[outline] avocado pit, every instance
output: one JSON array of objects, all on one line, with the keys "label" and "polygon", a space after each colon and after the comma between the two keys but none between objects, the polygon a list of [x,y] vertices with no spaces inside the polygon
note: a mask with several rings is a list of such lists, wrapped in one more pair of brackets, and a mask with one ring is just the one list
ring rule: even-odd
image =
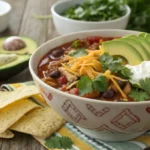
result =
[{"label": "avocado pit", "polygon": [[4,41],[3,48],[8,51],[16,51],[22,49],[26,47],[26,43],[19,37],[16,36],[12,36],[8,38]]}]

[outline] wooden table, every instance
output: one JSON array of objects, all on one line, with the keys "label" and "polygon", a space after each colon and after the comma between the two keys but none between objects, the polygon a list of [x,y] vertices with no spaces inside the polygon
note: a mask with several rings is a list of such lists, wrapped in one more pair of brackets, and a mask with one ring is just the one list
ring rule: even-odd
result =
[{"label": "wooden table", "polygon": [[[1,37],[4,36],[14,35],[25,36],[29,37],[37,41],[38,45],[40,45],[49,40],[57,36],[59,36],[58,35],[53,24],[52,19],[48,19],[40,20],[34,18],[33,16],[36,15],[49,15],[51,6],[56,0],[5,0],[8,1],[12,6],[12,10],[10,20],[9,27],[7,30],[0,34]],[[9,140],[1,139],[0,140],[0,150],[45,150],[45,148],[35,140],[32,136],[19,133],[15,133],[15,138]],[[28,69],[25,70],[19,74],[11,78],[6,81],[1,82],[3,83],[7,83],[22,82],[32,80],[32,78],[30,74]]]}]

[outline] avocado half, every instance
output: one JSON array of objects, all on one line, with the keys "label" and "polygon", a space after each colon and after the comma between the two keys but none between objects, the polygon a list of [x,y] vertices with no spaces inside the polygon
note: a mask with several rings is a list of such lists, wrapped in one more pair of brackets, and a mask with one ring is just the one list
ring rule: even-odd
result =
[{"label": "avocado half", "polygon": [[8,55],[12,54],[16,54],[18,56],[17,59],[11,62],[4,65],[0,66],[0,81],[3,80],[5,80],[17,74],[22,71],[26,68],[28,67],[28,62],[32,53],[36,50],[38,46],[36,42],[33,40],[27,37],[19,37],[26,43],[26,47],[19,50],[9,51],[4,49],[3,47],[4,41],[8,38],[10,37],[6,37],[4,38],[0,38],[0,55],[3,54],[8,54]]}]

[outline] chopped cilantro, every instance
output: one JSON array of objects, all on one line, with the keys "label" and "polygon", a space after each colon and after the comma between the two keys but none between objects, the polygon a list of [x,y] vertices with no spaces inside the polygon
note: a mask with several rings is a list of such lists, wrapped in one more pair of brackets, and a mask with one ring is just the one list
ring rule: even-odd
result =
[{"label": "chopped cilantro", "polygon": [[105,76],[99,76],[92,80],[87,76],[83,76],[83,78],[82,76],[78,82],[77,87],[78,89],[79,87],[79,93],[82,97],[84,94],[90,93],[94,92],[92,91],[102,92],[106,90],[107,90],[108,86],[107,80]]},{"label": "chopped cilantro", "polygon": [[124,66],[123,66],[120,71],[120,75],[126,78],[126,79],[130,79],[130,78],[133,74],[130,69]]},{"label": "chopped cilantro", "polygon": [[107,90],[108,86],[107,80],[105,76],[100,76],[96,77],[93,81],[93,89],[99,92],[103,92],[103,91]]},{"label": "chopped cilantro", "polygon": [[149,99],[150,97],[148,93],[144,91],[140,91],[136,89],[134,89],[130,91],[129,96],[129,97],[134,99],[136,101],[144,101]]},{"label": "chopped cilantro", "polygon": [[77,40],[73,42],[71,46],[73,48],[77,48],[79,46],[80,42],[81,41]]},{"label": "chopped cilantro", "polygon": [[145,90],[149,95],[150,93],[150,78],[146,78],[144,79],[140,79],[139,83],[141,88]]},{"label": "chopped cilantro", "polygon": [[46,139],[45,145],[49,148],[53,148],[64,149],[71,149],[73,144],[72,140],[68,137],[62,136],[64,137],[53,136],[51,137]]},{"label": "chopped cilantro", "polygon": [[131,70],[122,65],[122,59],[120,58],[114,58],[110,55],[107,53],[105,53],[99,57],[99,61],[101,62],[103,71],[106,72],[104,71],[109,70],[113,73],[118,74],[125,78],[129,79],[132,74],[132,72],[130,71]]},{"label": "chopped cilantro", "polygon": [[71,56],[75,58],[76,58],[87,55],[87,53],[85,49],[75,49],[77,50],[73,50],[68,54]]},{"label": "chopped cilantro", "polygon": [[87,76],[82,76],[84,77],[81,77],[77,84],[77,88],[79,88],[79,94],[82,96],[85,94],[93,92],[92,84],[92,80]]},{"label": "chopped cilantro", "polygon": [[111,20],[116,19],[124,15],[125,15],[126,11],[125,9],[124,2],[123,0],[90,0],[86,0],[86,1],[80,4],[75,6],[76,7],[68,7],[68,9],[66,9],[62,15],[68,18],[74,19],[76,20],[93,21],[100,21]]}]

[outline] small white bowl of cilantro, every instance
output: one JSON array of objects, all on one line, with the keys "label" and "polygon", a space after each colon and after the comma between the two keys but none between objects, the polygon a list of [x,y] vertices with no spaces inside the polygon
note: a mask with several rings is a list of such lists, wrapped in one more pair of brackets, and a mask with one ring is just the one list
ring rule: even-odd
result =
[{"label": "small white bowl of cilantro", "polygon": [[125,29],[127,26],[131,11],[130,7],[125,4],[122,0],[72,0],[62,0],[64,1],[59,1],[52,6],[51,10],[53,18],[54,23],[57,30],[60,35],[67,34],[73,32],[84,31],[84,30],[105,29]]}]

